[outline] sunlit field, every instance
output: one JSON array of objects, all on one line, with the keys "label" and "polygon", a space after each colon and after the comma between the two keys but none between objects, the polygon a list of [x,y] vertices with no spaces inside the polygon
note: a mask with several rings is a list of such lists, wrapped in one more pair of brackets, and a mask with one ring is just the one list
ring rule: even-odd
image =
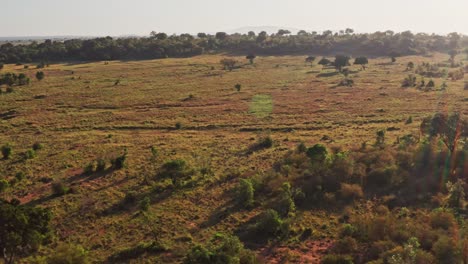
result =
[{"label": "sunlit field", "polygon": [[[46,256],[59,241],[82,245],[93,262],[122,263],[163,263],[182,262],[193,245],[207,243],[218,233],[239,235],[247,248],[253,249],[264,263],[318,263],[340,237],[343,212],[347,210],[366,211],[366,201],[335,207],[297,208],[294,217],[290,216],[289,237],[265,242],[242,238],[242,227],[270,206],[272,193],[259,197],[250,209],[237,209],[234,193],[240,179],[260,177],[275,171],[284,174],[277,164],[302,142],[307,146],[322,144],[331,152],[347,151],[375,144],[377,131],[385,131],[385,146],[398,146],[404,137],[410,135],[418,142],[425,140],[420,128],[422,120],[439,112],[468,114],[468,96],[464,79],[454,81],[447,77],[431,78],[436,86],[428,90],[402,86],[402,81],[416,69],[408,69],[408,63],[448,64],[449,55],[437,53],[426,57],[414,56],[398,57],[394,63],[388,57],[371,58],[365,70],[359,65],[349,66],[349,77],[355,83],[351,86],[338,86],[345,77],[334,68],[305,62],[305,56],[258,56],[252,65],[243,57],[230,57],[226,55],[205,55],[189,58],[136,61],[111,61],[53,64],[42,69],[46,77],[39,81],[35,76],[37,70],[33,64],[27,69],[22,65],[6,64],[0,72],[23,73],[31,79],[30,85],[13,87],[13,92],[6,92],[6,86],[1,86],[0,103],[0,144],[12,146],[11,158],[0,160],[0,173],[12,186],[0,194],[5,199],[17,198],[22,204],[51,208],[54,237],[48,246],[41,247],[39,253]],[[188,177],[178,182],[159,175],[165,163],[172,160],[183,160],[191,171]],[[227,57],[235,59],[240,63],[231,71],[223,69],[220,60]],[[138,245],[159,242],[161,247],[138,250]],[[424,205],[413,214],[428,214],[431,209]],[[125,156],[125,166],[114,165],[121,156]],[[263,147],[262,142],[266,138],[272,140],[271,146]],[[313,230],[307,237],[302,234],[307,229]],[[99,162],[104,162],[102,169],[95,169]],[[31,264],[31,257],[22,261]],[[467,170],[457,172],[466,176]],[[466,234],[459,237],[466,241]],[[374,197],[366,194],[369,201]],[[454,70],[446,66],[447,72]]]}]

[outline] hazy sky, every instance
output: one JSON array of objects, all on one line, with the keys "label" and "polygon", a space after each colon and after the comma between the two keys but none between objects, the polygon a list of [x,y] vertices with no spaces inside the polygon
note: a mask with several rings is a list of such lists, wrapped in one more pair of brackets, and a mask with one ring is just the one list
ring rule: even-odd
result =
[{"label": "hazy sky", "polygon": [[0,0],[2,12],[0,24],[0,36],[87,35],[109,35],[114,36],[130,34],[147,35],[153,30],[171,33],[189,33],[227,31],[248,26],[278,26],[320,31],[327,29],[335,30],[350,27],[359,32],[372,32],[390,29],[396,31],[410,30],[414,32],[441,33],[460,32],[468,35],[468,0]]}]

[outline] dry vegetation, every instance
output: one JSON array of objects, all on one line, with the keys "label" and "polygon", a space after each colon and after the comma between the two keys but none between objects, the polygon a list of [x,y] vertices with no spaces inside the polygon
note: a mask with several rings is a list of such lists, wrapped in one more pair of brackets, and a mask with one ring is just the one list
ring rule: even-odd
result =
[{"label": "dry vegetation", "polygon": [[[336,86],[344,77],[331,68],[305,62],[303,56],[257,57],[252,65],[243,57],[235,57],[241,67],[226,71],[219,63],[223,56],[207,55],[184,59],[168,59],[149,61],[117,61],[75,64],[54,64],[41,70],[46,75],[42,81],[36,80],[36,69],[7,64],[0,72],[23,73],[32,80],[29,85],[15,86],[13,92],[6,93],[4,85],[0,97],[0,145],[10,144],[12,151],[11,158],[0,161],[0,175],[9,182],[21,173],[25,176],[1,194],[5,199],[18,198],[22,203],[51,208],[53,215],[52,224],[55,236],[51,242],[40,250],[39,254],[46,255],[61,241],[82,245],[93,261],[114,263],[115,258],[126,258],[138,263],[181,262],[193,244],[208,242],[217,232],[228,233],[237,232],[267,207],[268,197],[260,201],[249,210],[234,210],[231,191],[237,187],[239,177],[252,178],[266,174],[302,141],[308,146],[320,143],[330,148],[350,149],[360,147],[363,142],[374,143],[377,130],[386,130],[386,142],[391,145],[399,138],[412,133],[418,139],[423,118],[440,111],[460,111],[465,117],[468,113],[468,96],[464,79],[452,80],[442,76],[433,77],[435,89],[402,88],[402,81],[413,71],[407,69],[408,63],[447,63],[449,55],[437,54],[428,57],[402,57],[392,64],[387,57],[370,59],[366,71],[358,65],[349,67],[353,87]],[[317,262],[338,237],[343,208],[331,209],[298,210],[290,225],[293,234],[289,239],[256,245],[244,242],[271,264],[286,259],[293,262]],[[343,186],[343,196],[358,200],[364,195],[352,186]],[[163,175],[175,167],[181,166],[181,184]],[[162,240],[163,248],[138,243]],[[129,248],[137,249],[135,255],[117,255]],[[312,229],[310,237],[298,239],[303,230]],[[178,159],[184,160],[185,164],[164,164]],[[107,163],[103,168],[97,169],[100,158]],[[258,140],[265,137],[272,139],[272,146],[267,142]],[[122,156],[126,166],[115,165]],[[428,214],[422,212],[417,216],[424,219]],[[439,89],[445,82],[447,89]]]}]

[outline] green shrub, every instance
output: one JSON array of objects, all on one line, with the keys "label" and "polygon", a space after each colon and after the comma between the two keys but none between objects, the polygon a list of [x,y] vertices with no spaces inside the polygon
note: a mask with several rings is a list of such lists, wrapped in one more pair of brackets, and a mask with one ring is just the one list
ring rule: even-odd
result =
[{"label": "green shrub", "polygon": [[307,156],[313,160],[314,161],[323,161],[327,158],[328,152],[325,146],[321,144],[317,144],[307,149]]},{"label": "green shrub", "polygon": [[196,245],[189,251],[184,260],[184,264],[201,264],[216,263],[237,264],[235,263],[244,264],[257,264],[259,262],[254,252],[247,250],[241,242],[236,236],[232,236],[220,234],[216,234],[210,244],[206,246],[200,245]]},{"label": "green shrub", "polygon": [[44,148],[44,145],[38,142],[37,142],[33,144],[32,148],[35,152],[36,151],[40,150]]},{"label": "green shrub", "polygon": [[15,174],[15,178],[19,181],[22,181],[26,176],[24,172],[18,172]]},{"label": "green shrub", "polygon": [[83,247],[79,245],[67,244],[60,244],[55,250],[47,259],[47,264],[86,264],[91,263],[88,257],[88,253]]},{"label": "green shrub", "polygon": [[288,182],[286,182],[282,184],[281,188],[280,195],[277,205],[277,210],[280,214],[281,215],[285,216],[295,211],[295,206],[294,201],[292,195],[291,184]]},{"label": "green shrub", "polygon": [[260,148],[271,148],[273,145],[273,141],[271,137],[269,136],[264,136],[266,137],[261,137],[257,143],[257,147]]},{"label": "green shrub", "polygon": [[341,238],[348,236],[352,237],[356,234],[357,230],[353,225],[349,224],[344,224],[341,228],[339,232],[340,237],[343,237]]},{"label": "green shrub", "polygon": [[83,173],[86,174],[90,174],[94,173],[97,169],[96,162],[93,161],[93,162],[88,163],[83,170]]},{"label": "green shrub", "polygon": [[179,130],[182,129],[182,123],[181,122],[177,122],[175,125],[175,129]]},{"label": "green shrub", "polygon": [[96,168],[96,172],[101,172],[105,170],[107,165],[105,160],[101,158],[97,160]]},{"label": "green shrub", "polygon": [[9,187],[10,185],[8,181],[4,179],[1,179],[0,182],[0,193],[2,193],[6,191]]},{"label": "green shrub", "polygon": [[43,80],[45,76],[44,72],[40,71],[36,73],[36,76],[37,80],[41,81],[42,80]]},{"label": "green shrub", "polygon": [[239,93],[240,91],[242,86],[240,84],[236,84],[235,87],[235,88]]},{"label": "green shrub", "polygon": [[61,196],[66,194],[70,192],[70,188],[67,186],[61,181],[56,181],[51,184],[53,194],[56,196]]},{"label": "green shrub", "polygon": [[33,149],[28,149],[25,153],[25,158],[28,159],[32,159],[36,157],[36,151]]},{"label": "green shrub", "polygon": [[185,160],[180,159],[176,159],[176,160],[169,161],[162,165],[159,172],[158,176],[162,178],[170,178],[172,182],[173,185],[178,186],[180,185],[182,181],[190,177],[194,172],[194,171],[190,169]]},{"label": "green shrub", "polygon": [[254,188],[251,180],[249,179],[241,179],[239,183],[239,185],[237,189],[237,197],[238,203],[242,206],[247,208],[252,206],[254,202]]},{"label": "green shrub", "polygon": [[278,236],[280,233],[283,222],[280,217],[277,211],[276,211],[272,209],[268,209],[268,210],[261,214],[257,223],[255,227],[255,231],[259,234],[263,235],[267,237],[271,237]]},{"label": "green shrub", "polygon": [[149,197],[145,197],[140,201],[139,206],[140,210],[143,211],[148,211],[148,210],[150,206],[150,199]]},{"label": "green shrub", "polygon": [[116,170],[119,170],[124,168],[128,165],[126,164],[127,156],[127,151],[126,151],[121,155],[119,156],[114,159],[111,160],[112,168]]},{"label": "green shrub", "polygon": [[13,151],[11,146],[7,144],[7,145],[2,146],[1,151],[4,159],[9,159],[12,155],[12,153]]}]

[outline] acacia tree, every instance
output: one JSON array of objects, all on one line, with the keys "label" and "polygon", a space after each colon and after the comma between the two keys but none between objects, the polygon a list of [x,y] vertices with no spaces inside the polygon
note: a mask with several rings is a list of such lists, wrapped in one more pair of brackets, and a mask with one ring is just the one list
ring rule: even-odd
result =
[{"label": "acacia tree", "polygon": [[335,58],[334,65],[336,69],[340,72],[342,72],[344,66],[350,66],[349,60],[350,62],[350,58],[349,56],[341,55],[336,55]]},{"label": "acacia tree", "polygon": [[0,249],[2,253],[2,257],[5,264],[12,264],[17,256],[23,254],[29,254],[35,252],[38,248],[46,239],[50,233],[49,223],[51,218],[51,214],[49,210],[42,208],[20,205],[18,200],[10,202],[4,200],[0,200]]},{"label": "acacia tree", "polygon": [[305,60],[306,63],[310,63],[312,67],[313,62],[315,61],[316,57],[312,56],[308,56]]},{"label": "acacia tree", "polygon": [[439,137],[442,142],[444,143],[448,150],[451,157],[451,174],[454,175],[456,166],[456,157],[455,153],[460,139],[468,136],[468,122],[464,120],[459,112],[455,112],[450,115],[443,113],[436,113],[434,116],[425,118],[422,123],[420,129],[421,129],[421,133],[429,135],[430,138]]},{"label": "acacia tree", "polygon": [[367,57],[357,57],[354,62],[355,65],[361,65],[362,69],[365,70],[366,68],[365,64],[366,66],[369,63]]},{"label": "acacia tree", "polygon": [[252,54],[250,54],[246,56],[246,59],[248,59],[250,63],[251,64],[255,63],[254,62],[255,57],[256,59],[256,55]]}]

